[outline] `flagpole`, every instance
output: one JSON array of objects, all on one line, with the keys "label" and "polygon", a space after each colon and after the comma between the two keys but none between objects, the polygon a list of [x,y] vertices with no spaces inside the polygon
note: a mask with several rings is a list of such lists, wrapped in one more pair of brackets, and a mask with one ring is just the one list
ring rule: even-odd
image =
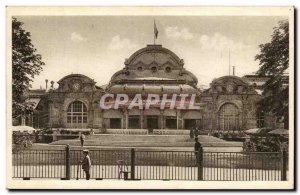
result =
[{"label": "flagpole", "polygon": [[154,46],[155,44],[155,18],[154,21],[154,34],[153,32],[154,38],[153,36],[154,40]]}]

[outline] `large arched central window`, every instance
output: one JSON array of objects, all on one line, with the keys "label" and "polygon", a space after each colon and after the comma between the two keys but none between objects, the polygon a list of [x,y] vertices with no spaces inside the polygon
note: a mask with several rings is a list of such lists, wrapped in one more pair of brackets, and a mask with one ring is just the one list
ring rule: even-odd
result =
[{"label": "large arched central window", "polygon": [[75,101],[69,105],[67,112],[67,125],[68,127],[77,128],[83,128],[87,127],[87,109],[84,103],[83,103],[79,101]]},{"label": "large arched central window", "polygon": [[222,130],[230,131],[234,130],[238,130],[240,129],[239,122],[239,111],[236,105],[235,105],[231,103],[224,103],[226,104],[222,105],[219,111],[218,115],[219,129]]}]

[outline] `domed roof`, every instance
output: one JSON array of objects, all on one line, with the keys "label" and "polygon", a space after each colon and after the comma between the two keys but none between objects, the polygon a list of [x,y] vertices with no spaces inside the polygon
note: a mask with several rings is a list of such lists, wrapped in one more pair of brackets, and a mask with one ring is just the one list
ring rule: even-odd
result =
[{"label": "domed roof", "polygon": [[148,46],[137,51],[133,54],[127,59],[125,60],[125,64],[128,69],[135,68],[140,65],[148,65],[154,62],[159,66],[169,65],[175,68],[182,68],[184,64],[183,60],[179,58],[176,54],[160,45],[146,45]]},{"label": "domed roof", "polygon": [[116,83],[121,84],[125,84],[129,82],[140,83],[144,83],[155,82],[156,84],[161,83],[186,84],[196,87],[198,80],[192,73],[188,71],[183,68],[184,62],[183,60],[179,58],[176,54],[160,45],[147,45],[146,47],[139,50],[132,54],[129,58],[125,60],[125,68],[115,73],[112,77],[110,83],[112,84]]}]

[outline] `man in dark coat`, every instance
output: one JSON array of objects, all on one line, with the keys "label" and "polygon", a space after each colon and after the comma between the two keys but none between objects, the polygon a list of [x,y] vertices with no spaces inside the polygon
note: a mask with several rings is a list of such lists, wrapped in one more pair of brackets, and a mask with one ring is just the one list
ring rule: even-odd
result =
[{"label": "man in dark coat", "polygon": [[199,162],[199,158],[197,157],[199,157],[198,153],[200,148],[202,148],[201,142],[200,144],[197,137],[196,139],[195,137],[195,140],[194,149],[197,162],[198,163]]},{"label": "man in dark coat", "polygon": [[84,157],[82,161],[81,160],[82,165],[82,169],[83,169],[86,175],[86,180],[89,180],[90,178],[90,177],[91,161],[89,155],[88,156],[89,152],[88,150],[83,150]]}]

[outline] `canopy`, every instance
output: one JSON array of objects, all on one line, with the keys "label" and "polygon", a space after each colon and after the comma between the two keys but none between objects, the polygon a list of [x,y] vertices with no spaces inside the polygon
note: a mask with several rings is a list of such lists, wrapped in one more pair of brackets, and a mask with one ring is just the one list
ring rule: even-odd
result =
[{"label": "canopy", "polygon": [[42,98],[30,98],[26,99],[26,102],[31,103],[32,103],[32,108],[35,109],[36,109],[36,108],[38,105],[41,99]]},{"label": "canopy", "polygon": [[12,129],[14,131],[26,132],[31,133],[37,129],[32,128],[34,127],[26,126],[13,126]]},{"label": "canopy", "polygon": [[253,128],[255,129],[250,129],[245,131],[246,134],[262,134],[266,133],[271,129],[263,128]]},{"label": "canopy", "polygon": [[271,134],[284,135],[288,135],[289,133],[290,132],[286,129],[277,129],[273,130],[267,133]]},{"label": "canopy", "polygon": [[250,134],[258,134],[263,130],[259,128],[253,128],[255,129],[250,129],[245,131],[245,133]]}]

